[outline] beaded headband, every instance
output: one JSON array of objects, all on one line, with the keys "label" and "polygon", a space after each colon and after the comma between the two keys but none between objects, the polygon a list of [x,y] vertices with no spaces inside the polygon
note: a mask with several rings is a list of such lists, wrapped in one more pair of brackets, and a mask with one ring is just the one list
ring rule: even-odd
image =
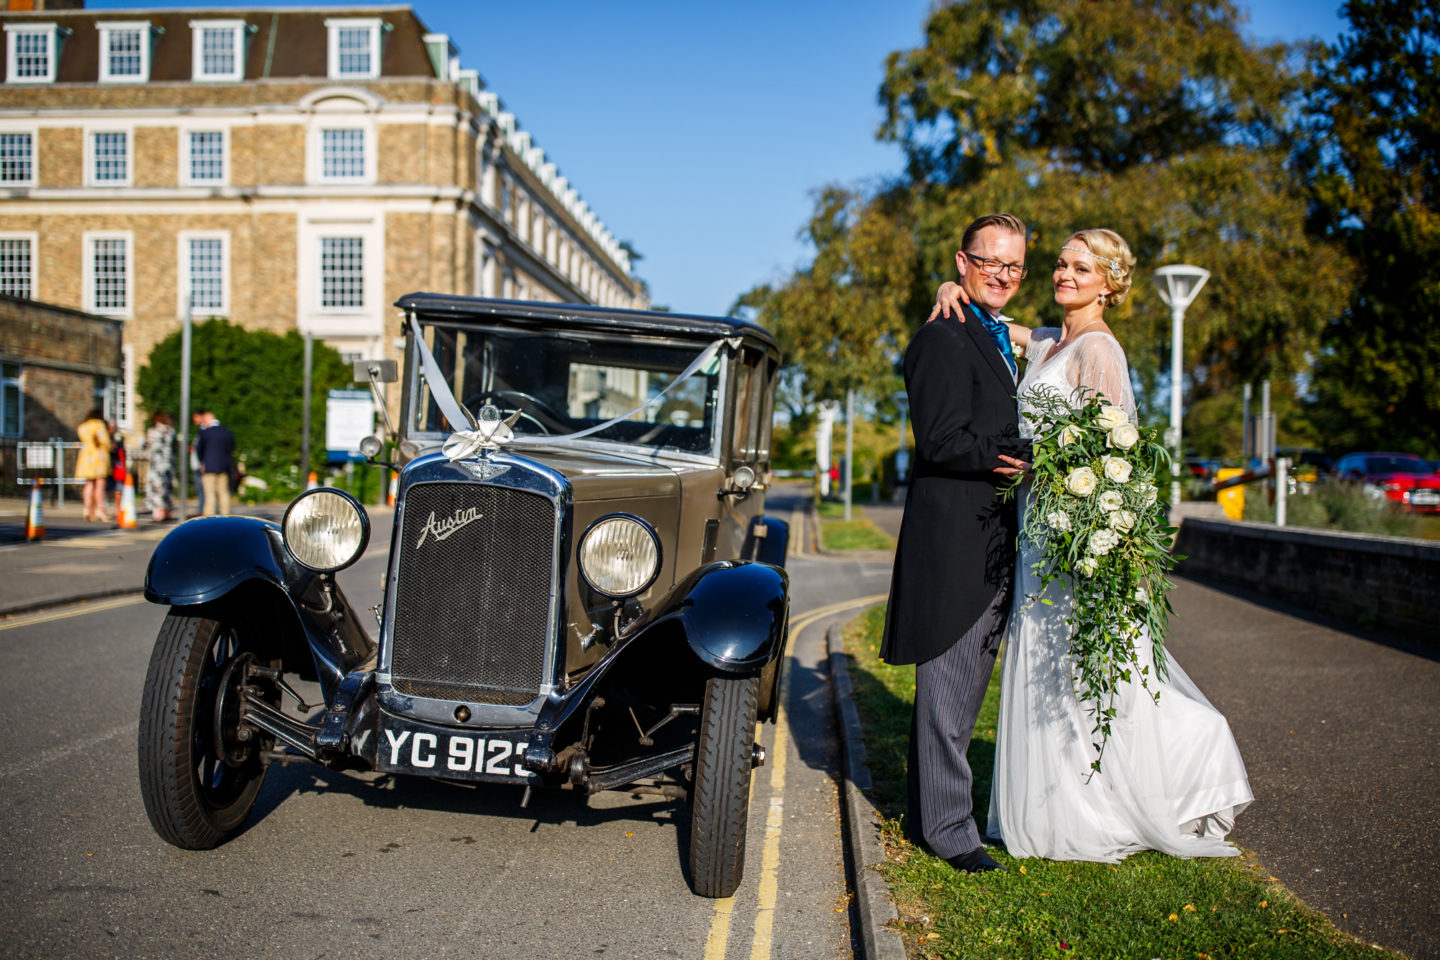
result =
[{"label": "beaded headband", "polygon": [[1085,248],[1078,248],[1067,245],[1061,249],[1090,255],[1095,260],[1106,263],[1114,270],[1118,272],[1123,271],[1123,267],[1120,261],[1113,259],[1100,256]]}]

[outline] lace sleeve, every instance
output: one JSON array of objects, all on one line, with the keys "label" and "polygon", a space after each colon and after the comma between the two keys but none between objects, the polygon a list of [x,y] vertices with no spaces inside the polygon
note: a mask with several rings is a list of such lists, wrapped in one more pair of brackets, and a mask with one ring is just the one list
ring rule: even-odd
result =
[{"label": "lace sleeve", "polygon": [[1032,363],[1043,363],[1044,359],[1060,338],[1061,328],[1053,327],[1041,327],[1031,329],[1028,347],[1023,352],[1023,358]]},{"label": "lace sleeve", "polygon": [[1125,352],[1114,337],[1099,332],[1083,336],[1073,347],[1068,369],[1069,381],[1077,387],[1084,386],[1098,391],[1107,402],[1120,406],[1132,419],[1137,415]]}]

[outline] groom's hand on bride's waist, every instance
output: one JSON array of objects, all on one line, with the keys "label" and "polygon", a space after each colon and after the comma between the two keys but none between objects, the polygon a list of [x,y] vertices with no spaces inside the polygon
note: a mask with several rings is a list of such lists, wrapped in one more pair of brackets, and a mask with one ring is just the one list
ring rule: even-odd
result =
[{"label": "groom's hand on bride's waist", "polygon": [[995,467],[993,472],[1008,477],[1019,476],[1028,470],[1031,464],[1027,461],[1002,454],[997,458],[1006,465]]}]

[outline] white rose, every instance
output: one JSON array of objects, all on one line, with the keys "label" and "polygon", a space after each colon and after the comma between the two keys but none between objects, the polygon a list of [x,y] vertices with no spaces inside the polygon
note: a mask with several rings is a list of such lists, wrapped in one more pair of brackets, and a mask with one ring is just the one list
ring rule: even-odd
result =
[{"label": "white rose", "polygon": [[1128,482],[1133,468],[1131,464],[1123,458],[1110,456],[1105,456],[1102,460],[1102,467],[1105,474],[1111,481],[1121,484]]},{"label": "white rose", "polygon": [[1099,496],[1098,503],[1101,510],[1107,512],[1117,511],[1124,503],[1123,496],[1117,491],[1106,491]]},{"label": "white rose", "polygon": [[1158,488],[1153,484],[1147,482],[1141,486],[1140,491],[1144,497],[1147,506],[1153,506],[1157,502],[1158,496]]},{"label": "white rose", "polygon": [[1121,425],[1129,422],[1129,417],[1122,408],[1105,403],[1102,407],[1097,423],[1102,429],[1109,431]]},{"label": "white rose", "polygon": [[1064,513],[1056,511],[1047,515],[1046,522],[1054,530],[1063,532],[1068,531],[1073,527],[1069,515]]},{"label": "white rose", "polygon": [[1142,585],[1135,590],[1135,600],[1140,603],[1144,604],[1149,602],[1149,595],[1147,590]]},{"label": "white rose", "polygon": [[1089,552],[1098,556],[1104,556],[1119,543],[1119,536],[1113,530],[1102,528],[1091,534],[1088,545]]},{"label": "white rose", "polygon": [[1118,425],[1110,430],[1108,441],[1113,447],[1124,450],[1132,448],[1139,440],[1138,428],[1134,424],[1126,422]]},{"label": "white rose", "polygon": [[1064,447],[1079,439],[1081,435],[1080,429],[1073,425],[1068,425],[1061,430],[1058,440],[1060,446]]},{"label": "white rose", "polygon": [[1087,497],[1095,490],[1097,479],[1093,471],[1088,467],[1080,467],[1071,471],[1067,476],[1065,483],[1068,491],[1078,497]]},{"label": "white rose", "polygon": [[1092,576],[1098,571],[1098,561],[1093,557],[1088,556],[1081,559],[1077,565],[1078,572],[1086,576]]},{"label": "white rose", "polygon": [[1116,530],[1125,533],[1130,532],[1134,526],[1136,521],[1136,516],[1132,511],[1120,509],[1112,513],[1109,518],[1109,525]]}]

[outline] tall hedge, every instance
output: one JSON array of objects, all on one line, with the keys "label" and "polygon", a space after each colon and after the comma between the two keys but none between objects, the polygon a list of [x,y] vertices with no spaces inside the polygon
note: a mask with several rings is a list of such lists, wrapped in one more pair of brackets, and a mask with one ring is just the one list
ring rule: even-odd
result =
[{"label": "tall hedge", "polygon": [[[281,337],[271,332],[247,330],[218,318],[194,325],[192,344],[190,411],[209,408],[235,435],[237,455],[243,459],[247,473],[268,483],[270,496],[280,498],[293,494],[302,481],[300,477],[304,339],[294,330]],[[157,344],[137,376],[137,391],[146,414],[160,409],[178,417],[181,375],[181,335],[178,331]],[[327,390],[353,386],[351,369],[334,349],[315,341],[313,351],[311,413],[311,469],[322,469],[325,461],[325,418]]]}]

